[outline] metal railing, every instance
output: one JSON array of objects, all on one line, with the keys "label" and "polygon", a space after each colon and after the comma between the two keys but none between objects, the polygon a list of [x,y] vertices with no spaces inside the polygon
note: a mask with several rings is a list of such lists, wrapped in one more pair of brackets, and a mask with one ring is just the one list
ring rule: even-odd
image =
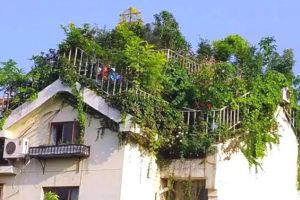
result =
[{"label": "metal railing", "polygon": [[[130,74],[126,72],[117,72],[116,69],[108,65],[102,65],[101,60],[95,56],[91,56],[81,49],[77,47],[75,49],[71,49],[63,54],[63,58],[67,58],[68,62],[75,66],[78,74],[86,78],[91,79],[95,81],[102,91],[108,95],[113,95],[128,91],[129,89],[133,89],[143,96],[148,97],[152,96],[152,95],[140,89],[133,84],[127,77],[130,77]],[[195,73],[201,70],[202,66],[194,60],[186,56],[180,54],[172,50],[168,49],[163,49],[158,51],[163,53],[168,61],[173,60],[177,62],[188,71],[189,75]]]},{"label": "metal railing", "polygon": [[188,74],[191,74],[199,72],[202,68],[201,64],[200,64],[191,58],[188,57],[180,54],[170,49],[164,49],[159,51],[163,52],[165,54],[168,61],[173,60],[178,62],[178,64],[187,70]]},{"label": "metal railing", "polygon": [[[198,125],[202,126],[205,132],[208,133],[213,132],[218,128],[222,127],[226,127],[230,130],[231,129],[235,129],[237,125],[241,124],[242,117],[242,113],[240,109],[240,105],[238,103],[233,109],[230,105],[224,107],[220,109],[202,110],[197,110],[188,108],[184,108],[184,110],[182,110],[182,115],[184,119],[184,122],[189,126]],[[246,98],[249,94],[250,93],[247,93],[240,97],[242,98]]]},{"label": "metal railing", "polygon": [[[131,75],[125,72],[118,72],[111,66],[102,64],[100,59],[89,55],[79,48],[71,49],[62,56],[70,63],[76,67],[77,72],[80,76],[94,81],[101,90],[107,95],[115,95],[123,92],[134,91],[138,95],[144,98],[156,98],[156,97],[140,89],[127,79]],[[184,108],[181,112],[185,123],[190,126],[200,122],[207,125],[205,125],[205,132],[214,131],[218,127],[225,126],[231,129],[236,127],[241,121],[241,114],[239,107],[236,109],[231,109],[229,105],[220,109],[214,110],[197,110],[188,108]],[[201,65],[190,58],[169,49],[159,51],[164,53],[168,60],[175,60],[183,67],[187,69],[189,74],[195,73],[201,70]]]},{"label": "metal railing", "polygon": [[60,157],[64,158],[69,157],[89,157],[90,153],[90,147],[85,145],[79,144],[72,144],[68,145],[62,145],[48,146],[30,147],[29,150],[28,155],[33,158],[55,158]]},{"label": "metal railing", "polygon": [[284,110],[287,116],[287,118],[292,127],[295,128],[295,110],[291,108],[289,110],[285,109]]},{"label": "metal railing", "polygon": [[134,90],[136,94],[138,94],[144,98],[148,98],[152,97],[152,95],[140,89],[127,78],[131,75],[126,72],[117,72],[115,68],[108,65],[102,65],[101,60],[93,56],[88,55],[85,51],[77,47],[74,49],[70,49],[66,55],[66,53],[62,56],[67,59],[68,62],[75,66],[78,74],[82,77],[89,79],[93,81],[97,84],[98,88],[102,90],[106,95],[114,95],[119,94],[123,92],[127,92],[129,90]]},{"label": "metal railing", "polygon": [[203,126],[204,126],[205,131],[206,133],[210,132],[214,132],[217,128],[223,127],[227,127],[229,129],[235,128],[241,121],[241,112],[239,108],[235,109],[233,109],[228,106],[215,110],[208,110],[208,111],[189,109],[183,110],[182,113],[184,120],[185,123],[190,126],[199,124]]}]

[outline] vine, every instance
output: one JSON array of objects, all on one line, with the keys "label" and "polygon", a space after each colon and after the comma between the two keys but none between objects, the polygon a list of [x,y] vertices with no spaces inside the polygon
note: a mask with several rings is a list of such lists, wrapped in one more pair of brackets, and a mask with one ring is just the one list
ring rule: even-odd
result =
[{"label": "vine", "polygon": [[[134,25],[123,22],[112,30],[102,30],[87,24],[80,28],[72,24],[63,28],[67,38],[59,45],[59,53],[53,52],[32,57],[36,64],[31,72],[26,75],[21,72],[12,61],[6,62],[0,71],[0,85],[14,95],[11,109],[28,100],[36,98],[36,94],[59,77],[66,84],[70,87],[75,98],[74,106],[77,110],[80,133],[80,142],[83,143],[86,120],[84,100],[82,94],[82,90],[77,88],[76,84],[80,83],[81,87],[88,87],[104,97],[104,92],[91,80],[79,76],[76,71],[76,67],[61,58],[63,53],[78,47],[82,49],[89,57],[97,57],[105,64],[111,64],[119,74],[126,72],[123,78],[132,82],[138,88],[150,93],[153,97],[145,98],[136,94],[134,88],[127,92],[107,97],[106,101],[122,112],[122,120],[128,114],[133,115],[133,121],[143,127],[142,134],[126,133],[119,133],[120,143],[131,142],[137,144],[162,160],[177,158],[199,158],[215,152],[215,145],[221,142],[231,141],[225,151],[230,153],[240,149],[251,165],[259,165],[261,160],[266,154],[268,145],[276,144],[279,140],[276,123],[273,115],[281,101],[281,89],[287,86],[291,87],[293,56],[291,51],[284,51],[283,56],[276,52],[273,38],[263,38],[257,47],[252,46],[244,39],[237,35],[231,35],[223,39],[210,43],[206,41],[199,45],[198,56],[202,69],[191,74],[175,59],[167,63],[162,53],[154,51],[157,47],[174,47],[177,51],[188,53],[188,44],[180,32],[176,20],[167,11],[155,16],[154,30],[149,29],[141,23]],[[209,126],[203,119],[191,126],[185,124],[180,109],[187,107],[206,112],[212,109],[220,108],[230,104],[233,108],[238,104],[242,113],[243,120],[235,130],[220,126],[214,134],[205,131],[203,127]],[[9,112],[6,112],[0,123],[3,125]],[[248,98],[239,97],[246,92],[251,92]],[[174,31],[164,32],[163,30],[172,30],[174,26]],[[291,107],[297,108],[296,102]]]},{"label": "vine", "polygon": [[70,64],[66,61],[62,60],[60,64],[62,66],[59,73],[61,80],[71,88],[71,91],[75,98],[76,102],[75,107],[77,110],[77,116],[79,125],[80,135],[79,141],[82,145],[84,142],[84,137],[86,125],[86,117],[84,109],[84,100],[82,94],[82,89],[80,88],[78,89],[76,84],[79,82],[79,77],[76,71],[76,70],[75,66]]},{"label": "vine", "polygon": [[2,113],[2,118],[0,120],[0,130],[3,130],[3,127],[7,119],[11,112],[11,110],[7,110]]}]

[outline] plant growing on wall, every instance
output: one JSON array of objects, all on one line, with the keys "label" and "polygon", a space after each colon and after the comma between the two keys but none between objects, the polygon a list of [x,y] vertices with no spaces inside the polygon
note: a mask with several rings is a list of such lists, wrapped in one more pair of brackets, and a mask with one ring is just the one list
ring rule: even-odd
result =
[{"label": "plant growing on wall", "polygon": [[[81,133],[81,142],[83,142],[84,131],[86,123],[84,103],[81,91],[76,88],[76,83],[80,83],[82,87],[88,87],[103,95],[94,82],[78,75],[76,67],[66,61],[61,57],[69,50],[78,47],[85,51],[90,57],[96,57],[105,64],[110,64],[121,74],[123,78],[131,81],[135,86],[126,93],[108,96],[104,96],[109,103],[124,113],[134,115],[133,120],[143,128],[143,134],[137,135],[130,133],[120,133],[121,141],[137,143],[161,159],[202,157],[212,152],[216,143],[230,139],[234,144],[229,146],[228,151],[242,150],[250,164],[259,165],[259,160],[265,156],[268,145],[278,142],[277,127],[273,115],[277,107],[281,102],[281,88],[287,86],[292,87],[291,79],[294,79],[291,68],[294,63],[292,51],[286,50],[281,56],[276,50],[276,46],[272,38],[262,40],[257,47],[250,45],[248,41],[237,35],[231,35],[223,39],[211,42],[202,40],[199,45],[198,56],[201,63],[201,70],[192,74],[188,73],[181,63],[174,59],[167,62],[162,53],[154,50],[163,47],[173,48],[181,52],[186,52],[189,46],[180,32],[178,23],[170,13],[162,12],[155,16],[154,29],[149,29],[142,23],[133,25],[124,21],[112,30],[100,29],[86,24],[81,27],[77,27],[73,24],[63,27],[66,37],[59,46],[59,59],[54,64],[49,63],[49,55],[45,54],[33,57],[35,64],[30,73],[26,75],[21,72],[13,61],[5,62],[0,70],[0,84],[2,88],[11,89],[14,95],[13,105],[17,105],[35,97],[37,93],[59,77],[63,82],[71,87],[75,98],[74,105],[77,110]],[[184,107],[207,111],[229,105],[234,109],[239,104],[242,111],[243,121],[235,130],[224,131],[226,127],[219,127],[217,134],[209,134],[202,128],[206,125],[204,119],[192,126],[187,126],[180,111]],[[150,98],[145,98],[140,95],[136,94],[135,88],[141,89],[151,94]],[[240,97],[247,92],[251,92],[247,98]],[[214,62],[205,62],[205,58],[211,58]],[[291,106],[297,108],[295,101]],[[30,83],[30,88],[25,84]]]}]

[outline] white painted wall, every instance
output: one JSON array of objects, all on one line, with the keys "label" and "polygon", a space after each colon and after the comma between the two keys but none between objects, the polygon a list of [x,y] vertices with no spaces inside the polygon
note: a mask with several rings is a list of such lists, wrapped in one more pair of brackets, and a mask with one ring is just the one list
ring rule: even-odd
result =
[{"label": "white painted wall", "polygon": [[281,107],[276,118],[279,125],[280,144],[274,146],[270,149],[268,155],[263,160],[263,170],[259,170],[257,174],[254,169],[249,167],[248,163],[240,151],[232,156],[230,160],[225,161],[224,156],[220,152],[218,155],[216,178],[216,187],[218,196],[218,200],[296,200],[300,199],[297,195],[296,183],[297,171],[297,157],[298,151],[297,146],[297,142],[294,131],[288,122]]},{"label": "white painted wall", "polygon": [[159,191],[160,181],[160,177],[158,167],[156,163],[155,158],[151,156],[145,152],[141,151],[138,147],[130,145],[126,145],[125,149],[122,181],[121,196],[120,200],[155,200],[155,194]]},{"label": "white painted wall", "polygon": [[[119,147],[118,133],[106,129],[102,136],[98,130],[101,127],[100,120],[93,117],[87,114],[87,124],[85,132],[84,143],[90,146],[90,157],[81,161],[77,159],[55,159],[47,160],[45,174],[42,173],[42,168],[40,164],[37,160],[33,159],[24,163],[23,161],[15,163],[18,172],[16,176],[0,176],[0,184],[4,183],[4,200],[22,200],[43,199],[43,187],[75,186],[79,186],[79,200],[97,200],[101,199],[106,200],[154,200],[156,192],[159,190],[160,179],[155,159],[131,145]],[[49,99],[40,106],[35,108],[33,112],[28,113],[4,130],[5,136],[9,138],[29,138],[29,146],[37,146],[50,144],[50,126],[51,122],[73,121],[77,119],[77,111],[72,107],[66,104],[60,99],[56,98]],[[15,113],[16,117],[19,114]]]}]

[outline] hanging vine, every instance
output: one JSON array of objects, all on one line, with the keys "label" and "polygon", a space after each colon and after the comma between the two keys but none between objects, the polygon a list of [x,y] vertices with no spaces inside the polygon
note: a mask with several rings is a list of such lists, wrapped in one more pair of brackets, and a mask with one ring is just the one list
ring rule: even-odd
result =
[{"label": "hanging vine", "polygon": [[[59,53],[53,52],[32,57],[36,64],[28,75],[23,74],[12,61],[4,63],[0,71],[0,86],[11,92],[13,98],[10,110],[24,102],[36,98],[38,92],[58,78],[71,88],[75,101],[74,106],[77,110],[77,114],[80,131],[80,142],[84,143],[84,132],[87,124],[82,88],[87,87],[95,91],[99,95],[103,96],[110,105],[120,110],[124,117],[128,114],[133,115],[133,121],[142,127],[142,134],[126,133],[120,133],[120,141],[136,143],[161,159],[186,158],[199,158],[215,152],[215,144],[232,140],[226,151],[241,150],[250,164],[259,165],[261,159],[266,155],[268,145],[276,144],[279,140],[275,119],[273,115],[281,101],[281,88],[288,86],[292,88],[291,75],[286,66],[291,66],[291,51],[286,51],[281,55],[275,51],[271,38],[264,38],[256,49],[244,39],[237,35],[232,35],[220,40],[199,45],[199,54],[202,70],[190,74],[177,59],[167,62],[162,53],[155,51],[156,45],[171,46],[186,53],[188,46],[178,29],[177,22],[168,13],[164,12],[156,16],[155,32],[146,28],[141,22],[133,26],[124,22],[112,30],[102,30],[87,24],[80,28],[73,24],[63,27],[67,38],[59,44]],[[93,81],[78,75],[76,66],[72,65],[62,58],[63,52],[80,47],[90,57],[97,57],[105,64],[110,64],[119,72],[126,72],[123,78],[129,80],[138,88],[150,93],[153,97],[145,98],[137,94],[134,89],[115,95],[107,96]],[[204,131],[203,127],[209,125],[203,119],[191,126],[186,125],[180,110],[184,107],[207,111],[229,105],[234,108],[238,103],[244,119],[235,130],[228,130],[220,125],[214,134]],[[170,39],[172,32],[164,33],[164,37],[158,41],[157,34],[167,26],[171,28],[170,24],[176,24],[176,38],[180,39],[180,44]],[[4,125],[9,110],[0,121],[0,126]],[[248,98],[239,97],[246,92],[251,92]],[[213,62],[206,62],[205,58]],[[292,107],[297,108],[295,102]],[[81,88],[77,88],[80,82]],[[164,21],[169,23],[160,23]]]}]

